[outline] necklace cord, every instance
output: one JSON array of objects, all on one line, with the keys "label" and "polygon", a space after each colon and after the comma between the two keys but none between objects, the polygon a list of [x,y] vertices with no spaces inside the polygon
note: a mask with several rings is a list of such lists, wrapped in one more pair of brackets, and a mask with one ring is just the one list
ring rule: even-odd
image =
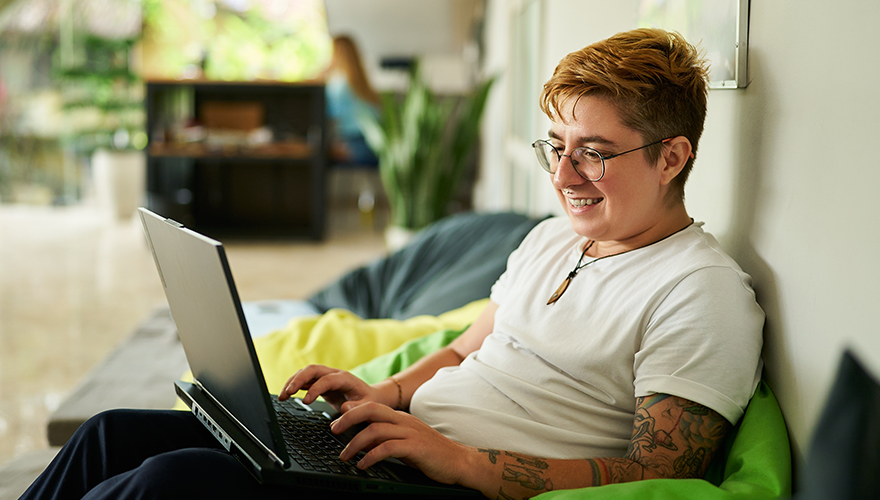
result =
[{"label": "necklace cord", "polygon": [[582,264],[584,258],[587,252],[594,244],[596,240],[591,240],[586,246],[579,259],[574,269],[569,273],[567,277],[550,298],[546,305],[554,304],[567,289],[569,284],[576,276],[580,270],[600,260],[620,255],[642,248],[653,245],[685,230],[693,224],[693,218],[691,222],[683,228],[656,241],[644,246],[627,250],[614,254],[599,257]]}]

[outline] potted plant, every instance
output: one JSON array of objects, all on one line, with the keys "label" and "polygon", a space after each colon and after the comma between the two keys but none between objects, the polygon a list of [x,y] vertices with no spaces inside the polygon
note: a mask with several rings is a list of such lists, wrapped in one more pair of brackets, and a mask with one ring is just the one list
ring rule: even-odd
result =
[{"label": "potted plant", "polygon": [[413,64],[410,69],[408,89],[401,100],[389,93],[382,94],[382,110],[379,117],[365,114],[359,118],[365,139],[379,160],[380,177],[390,204],[392,226],[414,231],[422,228],[448,214],[450,202],[457,196],[466,173],[473,160],[473,153],[478,142],[481,118],[489,92],[495,80],[491,78],[479,84],[474,91],[458,100],[440,98],[432,92],[422,78],[417,64]]},{"label": "potted plant", "polygon": [[145,157],[142,150],[146,143],[146,135],[143,129],[143,100],[142,83],[130,67],[131,52],[139,37],[112,39],[88,33],[77,32],[71,57],[62,57],[62,49],[56,55],[55,80],[58,84],[69,126],[65,138],[68,146],[76,155],[90,156],[94,191],[99,204],[121,219],[130,218],[142,202],[145,180]]}]

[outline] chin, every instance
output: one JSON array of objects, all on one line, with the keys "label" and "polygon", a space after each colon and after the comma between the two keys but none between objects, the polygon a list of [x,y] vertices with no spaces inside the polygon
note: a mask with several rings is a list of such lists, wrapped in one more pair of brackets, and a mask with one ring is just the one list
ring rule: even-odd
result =
[{"label": "chin", "polygon": [[569,220],[570,226],[575,233],[586,238],[597,239],[602,230],[596,226],[595,216],[591,210],[584,213],[579,213],[565,201],[563,201],[563,208],[566,215]]},{"label": "chin", "polygon": [[598,231],[595,225],[569,213],[567,210],[567,215],[569,219],[570,226],[575,233],[583,237],[591,239],[598,239],[597,236]]}]

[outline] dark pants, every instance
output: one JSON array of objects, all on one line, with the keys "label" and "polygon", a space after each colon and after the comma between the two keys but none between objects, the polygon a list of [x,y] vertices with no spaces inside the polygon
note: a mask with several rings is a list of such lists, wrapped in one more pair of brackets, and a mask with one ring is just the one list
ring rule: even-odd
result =
[{"label": "dark pants", "polygon": [[114,410],[97,415],[82,425],[43,473],[23,495],[21,499],[80,499],[141,499],[210,498],[214,499],[289,498],[294,495],[290,489],[260,485],[235,458],[222,449],[191,413],[178,411]]}]

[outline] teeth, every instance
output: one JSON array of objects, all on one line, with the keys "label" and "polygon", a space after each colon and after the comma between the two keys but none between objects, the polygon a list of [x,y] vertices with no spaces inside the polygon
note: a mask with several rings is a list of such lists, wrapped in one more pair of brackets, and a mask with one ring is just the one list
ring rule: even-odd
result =
[{"label": "teeth", "polygon": [[572,206],[577,207],[587,206],[595,204],[600,202],[601,198],[596,199],[570,199],[569,201]]}]

